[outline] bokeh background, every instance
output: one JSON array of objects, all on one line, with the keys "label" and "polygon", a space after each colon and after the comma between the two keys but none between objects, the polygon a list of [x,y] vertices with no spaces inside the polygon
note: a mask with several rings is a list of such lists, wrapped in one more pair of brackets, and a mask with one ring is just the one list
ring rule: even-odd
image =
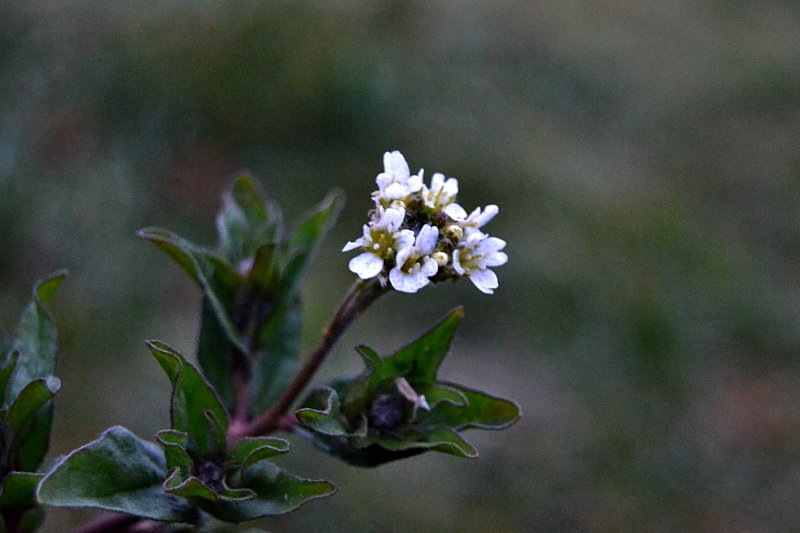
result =
[{"label": "bokeh background", "polygon": [[[133,235],[137,228],[154,225],[172,229],[199,243],[212,244],[220,193],[236,171],[250,169],[293,221],[334,186],[345,190],[349,203],[321,250],[306,289],[306,354],[352,279],[341,245],[359,234],[384,150],[401,149],[413,167],[459,177],[464,207],[497,203],[502,213],[485,229],[507,240],[510,263],[498,270],[501,288],[489,298],[466,282],[425,290],[414,296],[392,295],[375,305],[341,342],[319,380],[361,368],[352,346],[365,342],[386,353],[409,341],[457,304],[466,306],[466,319],[442,372],[443,377],[517,399],[526,416],[510,430],[467,434],[483,454],[476,462],[431,454],[372,470],[348,468],[294,439],[294,453],[280,463],[299,475],[330,478],[342,488],[336,496],[258,525],[274,531],[788,531],[800,525],[800,307],[800,4],[791,1],[335,2],[11,1],[0,3],[0,323],[10,332],[35,280],[60,266],[72,272],[53,304],[61,336],[59,372],[64,384],[58,399],[52,458],[84,443],[112,424],[122,424],[146,438],[167,425],[168,384],[142,342],[157,337],[187,353],[194,351],[200,293],[163,255]],[[95,515],[89,511],[50,511],[46,531],[60,531]]]}]

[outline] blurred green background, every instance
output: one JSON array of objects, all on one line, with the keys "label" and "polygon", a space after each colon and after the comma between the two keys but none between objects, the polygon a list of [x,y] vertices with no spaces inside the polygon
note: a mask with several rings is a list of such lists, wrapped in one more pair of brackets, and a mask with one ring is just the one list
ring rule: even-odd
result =
[{"label": "blurred green background", "polygon": [[[412,166],[459,177],[464,207],[497,203],[502,212],[486,229],[508,241],[509,264],[497,270],[501,289],[485,297],[467,282],[425,290],[414,296],[394,294],[375,305],[341,342],[319,380],[361,368],[352,346],[366,342],[386,354],[410,340],[459,303],[467,314],[442,376],[519,400],[526,416],[505,433],[474,432],[466,435],[483,453],[476,462],[431,454],[372,470],[347,468],[293,438],[295,452],[280,463],[297,474],[332,479],[342,488],[337,495],[260,525],[274,531],[786,531],[800,525],[800,308],[800,4],[788,1],[436,2],[76,1],[0,2],[0,324],[11,330],[35,280],[60,266],[72,272],[53,305],[61,336],[59,374],[62,378],[51,458],[85,443],[111,424],[122,424],[146,438],[167,425],[168,383],[144,347],[145,338],[158,338],[189,354],[194,350],[200,294],[165,256],[133,236],[137,228],[154,225],[176,230],[196,242],[212,244],[220,193],[235,172],[246,167],[258,176],[292,221],[334,186],[345,190],[349,203],[318,256],[306,293],[306,354],[353,278],[340,247],[360,233],[384,150],[401,149]],[[45,530],[61,531],[95,514],[53,510]]]}]

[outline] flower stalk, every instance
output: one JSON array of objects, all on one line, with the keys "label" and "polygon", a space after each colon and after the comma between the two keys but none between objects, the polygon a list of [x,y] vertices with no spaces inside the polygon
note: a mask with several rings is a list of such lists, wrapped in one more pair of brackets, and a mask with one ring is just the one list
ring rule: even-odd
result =
[{"label": "flower stalk", "polygon": [[243,437],[266,436],[281,428],[285,423],[284,416],[311,380],[337,341],[357,317],[361,314],[379,297],[389,290],[376,279],[366,281],[358,279],[341,303],[329,325],[324,331],[321,341],[299,372],[271,407],[261,416],[246,424],[238,424],[230,426],[227,438],[230,449]]}]

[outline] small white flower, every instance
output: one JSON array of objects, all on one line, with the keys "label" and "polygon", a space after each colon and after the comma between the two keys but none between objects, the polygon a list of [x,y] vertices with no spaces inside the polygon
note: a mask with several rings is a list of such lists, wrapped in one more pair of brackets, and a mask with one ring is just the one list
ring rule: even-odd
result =
[{"label": "small white flower", "polygon": [[465,230],[467,234],[471,233],[485,225],[497,215],[499,211],[498,205],[488,205],[483,210],[479,207],[474,210],[468,216],[464,209],[457,204],[452,204],[445,211],[448,215],[460,224]]},{"label": "small white flower", "polygon": [[408,293],[415,293],[420,289],[430,283],[430,278],[438,272],[438,264],[430,255],[434,252],[438,240],[439,232],[438,228],[425,224],[420,230],[413,245],[398,251],[396,257],[396,265],[389,273],[389,279],[395,290]]},{"label": "small white flower", "polygon": [[379,174],[376,179],[379,190],[372,194],[378,205],[387,205],[398,200],[404,200],[413,193],[420,191],[423,186],[422,169],[418,175],[410,175],[409,167],[403,155],[398,151],[384,153],[384,172]]},{"label": "small white flower", "polygon": [[363,236],[346,244],[341,251],[346,252],[360,247],[365,251],[349,261],[349,269],[363,279],[369,279],[378,275],[383,269],[385,260],[389,260],[402,250],[411,248],[414,243],[414,235],[412,231],[407,229],[399,230],[405,217],[405,210],[390,208],[385,210],[379,206],[375,218],[371,224],[363,226]]},{"label": "small white flower", "polygon": [[454,203],[458,190],[458,181],[454,178],[450,178],[446,180],[444,175],[440,173],[435,173],[432,177],[431,185],[430,189],[423,185],[422,190],[422,197],[425,204],[428,208],[438,210],[446,208]]},{"label": "small white flower", "polygon": [[476,229],[467,236],[453,253],[453,268],[459,275],[468,276],[475,286],[482,292],[491,295],[498,286],[497,275],[487,267],[501,266],[506,263],[508,259],[507,254],[501,251],[506,246],[506,242],[501,239],[484,234]]}]

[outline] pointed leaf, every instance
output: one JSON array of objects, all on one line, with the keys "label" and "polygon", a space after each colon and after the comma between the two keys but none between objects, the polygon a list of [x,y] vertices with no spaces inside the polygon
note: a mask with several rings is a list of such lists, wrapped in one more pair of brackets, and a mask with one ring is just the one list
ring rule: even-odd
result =
[{"label": "pointed leaf", "polygon": [[333,224],[343,204],[344,198],[343,194],[337,190],[328,194],[324,200],[314,207],[295,231],[289,240],[287,255],[289,260],[285,267],[282,282],[288,287],[287,294],[294,294],[321,239],[327,232]]},{"label": "pointed leaf", "polygon": [[379,442],[380,446],[388,450],[395,452],[400,452],[408,450],[423,449],[434,449],[438,451],[461,457],[474,458],[478,456],[477,450],[459,435],[456,431],[444,426],[439,426],[424,434],[423,439],[408,440],[404,440],[387,437],[381,438]]},{"label": "pointed leaf", "polygon": [[264,517],[291,512],[311,500],[331,495],[337,489],[330,482],[319,480],[308,480],[288,474],[272,463],[265,461],[260,461],[249,468],[242,473],[242,487],[252,490],[256,495],[253,499],[235,500],[221,497],[216,504],[201,504],[203,509],[221,520],[237,523]]},{"label": "pointed leaf", "polygon": [[7,388],[7,400],[12,401],[21,390],[32,380],[52,375],[55,369],[57,334],[54,321],[47,307],[60,284],[67,274],[65,270],[53,273],[48,277],[36,283],[33,290],[32,299],[24,311],[16,330],[12,350],[20,353],[15,371]]},{"label": "pointed leaf", "polygon": [[147,341],[148,347],[173,384],[171,411],[171,428],[184,432],[197,444],[200,457],[217,450],[214,449],[216,430],[204,412],[209,411],[216,417],[223,429],[227,431],[229,418],[216,393],[195,367],[188,363],[183,356],[167,345],[158,341]]},{"label": "pointed leaf", "polygon": [[211,252],[195,245],[171,232],[156,228],[145,228],[137,232],[137,236],[151,242],[170,256],[201,288],[215,314],[220,326],[232,344],[242,351],[247,352],[238,332],[229,315],[229,310],[233,307],[235,296],[235,291],[241,280],[233,267]]},{"label": "pointed leaf", "polygon": [[235,264],[254,255],[257,248],[265,244],[277,242],[281,239],[282,225],[280,210],[273,204],[264,200],[261,192],[255,180],[247,174],[242,174],[234,183],[230,190],[224,197],[224,205],[216,220],[220,243],[220,247],[227,258]]},{"label": "pointed leaf", "polygon": [[35,471],[40,464],[49,446],[50,432],[52,421],[52,406],[51,401],[60,388],[60,380],[52,375],[46,378],[37,379],[29,383],[19,394],[7,413],[5,420],[12,434],[14,461],[19,469],[26,471]]},{"label": "pointed leaf", "polygon": [[424,383],[433,383],[440,365],[448,350],[454,334],[464,315],[463,308],[456,308],[450,315],[421,337],[384,360],[384,367],[386,375],[397,376],[404,376],[414,386]]},{"label": "pointed leaf", "polygon": [[459,391],[466,399],[468,403],[464,406],[458,406],[448,402],[443,402],[436,405],[423,424],[443,423],[457,430],[469,428],[490,429],[503,429],[512,425],[519,420],[521,413],[519,405],[512,401],[454,384],[446,384]]},{"label": "pointed leaf", "polygon": [[425,385],[418,388],[417,393],[425,396],[427,402],[431,409],[435,408],[440,402],[447,402],[457,407],[462,407],[468,404],[467,397],[456,387],[441,383],[437,383],[432,385]]},{"label": "pointed leaf", "polygon": [[161,521],[195,523],[198,517],[197,511],[189,501],[164,493],[162,486],[166,473],[164,457],[159,447],[141,439],[121,426],[116,426],[107,430],[96,440],[68,454],[46,475],[39,486],[38,499],[48,505],[74,507],[91,507],[120,512]]}]

